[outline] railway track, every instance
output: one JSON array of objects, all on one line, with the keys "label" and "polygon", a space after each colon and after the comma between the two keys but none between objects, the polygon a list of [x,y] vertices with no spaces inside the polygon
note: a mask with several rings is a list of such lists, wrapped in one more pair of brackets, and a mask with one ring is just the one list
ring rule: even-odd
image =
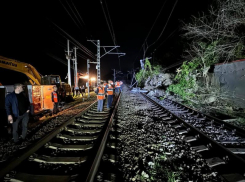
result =
[{"label": "railway track", "polygon": [[146,95],[142,94],[144,98],[145,98],[154,105],[151,108],[156,116],[162,119],[163,122],[176,130],[180,134],[182,135],[183,140],[191,145],[192,150],[196,152],[201,154],[205,159],[208,166],[217,170],[222,177],[225,181],[234,182],[236,181],[243,182],[245,181],[244,174],[245,176],[245,162],[244,158],[245,150],[245,132],[237,127],[224,122],[216,118],[210,117],[185,107],[184,106],[168,100],[159,104],[159,99],[157,102]]},{"label": "railway track", "polygon": [[229,150],[235,154],[236,154],[242,158],[245,159],[245,130],[236,126],[223,121],[219,119],[206,114],[201,113],[198,111],[194,109],[188,107],[181,104],[168,99],[167,99],[162,102],[161,101],[161,105],[182,119],[186,122],[198,129],[214,140],[218,143],[222,145]]},{"label": "railway track", "polygon": [[117,100],[112,104],[116,107],[110,110],[106,110],[104,106],[104,112],[97,112],[97,103],[96,101],[81,113],[73,117],[36,143],[22,151],[20,154],[16,155],[14,159],[3,166],[1,166],[0,175],[0,179],[3,181],[41,181],[39,182],[48,181],[56,182],[69,181],[93,181],[103,150],[109,131],[110,124],[112,122],[120,97],[120,96],[113,100]]},{"label": "railway track", "polygon": [[21,150],[27,147],[36,142],[53,130],[58,126],[61,125],[66,122],[71,118],[76,115],[80,113],[89,106],[95,101],[95,97],[94,99],[92,98],[93,99],[81,103],[71,107],[71,108],[64,110],[60,112],[56,115],[54,115],[45,120],[41,120],[33,123],[31,122],[29,123],[26,140],[20,144],[19,145],[15,145],[11,140],[6,141],[6,139],[1,138],[0,145],[0,169],[3,164],[8,162],[9,161],[14,157],[16,153],[20,153]]}]

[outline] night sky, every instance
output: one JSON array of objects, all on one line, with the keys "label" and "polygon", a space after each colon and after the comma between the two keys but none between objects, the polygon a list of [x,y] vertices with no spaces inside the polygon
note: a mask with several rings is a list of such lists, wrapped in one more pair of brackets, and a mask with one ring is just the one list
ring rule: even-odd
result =
[{"label": "night sky", "polygon": [[[102,46],[114,46],[113,41],[102,8],[101,1],[106,14],[109,12],[117,43],[120,47],[119,50],[127,55],[120,57],[120,62],[116,55],[107,55],[101,59],[101,79],[107,79],[112,78],[112,68],[126,72],[126,71],[139,67],[139,60],[143,57],[142,45],[164,3],[165,4],[160,15],[147,40],[148,45],[153,43],[159,36],[164,27],[176,0],[160,1],[124,1],[118,0],[114,1],[110,0],[95,0],[85,1],[79,0],[19,1],[1,1],[0,5],[1,9],[0,14],[1,30],[0,39],[0,55],[33,65],[38,71],[42,75],[56,74],[60,75],[62,80],[66,82],[67,66],[66,66],[54,58],[57,58],[66,62],[65,53],[67,38],[65,32],[71,36],[83,46],[90,50],[95,57],[96,51],[96,47],[87,39],[100,40]],[[210,4],[211,0],[178,0],[176,6],[162,35],[157,42],[150,47],[145,56],[152,56],[153,50],[157,48],[155,55],[155,60],[159,60],[162,65],[170,65],[180,60],[183,48],[180,35],[181,21],[186,22],[190,21],[191,15],[196,15],[202,11],[207,11],[207,8]],[[0,82],[5,85],[17,82],[23,82],[28,79],[25,75],[0,68]],[[86,57],[91,59],[89,56],[80,50],[78,50],[79,54],[84,56],[78,58],[78,67],[82,72],[86,72]],[[95,66],[91,66],[91,74],[96,76]],[[161,60],[164,55],[171,55],[169,59]],[[70,39],[72,48],[75,41]],[[101,54],[105,53],[101,48]]]}]

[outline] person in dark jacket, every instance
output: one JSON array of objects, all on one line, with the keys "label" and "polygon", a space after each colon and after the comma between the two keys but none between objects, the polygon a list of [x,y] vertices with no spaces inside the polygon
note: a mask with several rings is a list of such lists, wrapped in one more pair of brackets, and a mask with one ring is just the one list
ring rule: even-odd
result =
[{"label": "person in dark jacket", "polygon": [[59,96],[57,91],[57,87],[55,85],[53,88],[54,90],[51,94],[52,101],[54,105],[53,110],[53,114],[57,114],[58,110],[59,102]]},{"label": "person in dark jacket", "polygon": [[[26,136],[27,132],[27,125],[29,120],[30,104],[29,99],[24,95],[23,90],[23,85],[19,83],[18,83],[14,85],[14,92],[11,93],[6,96],[5,103],[5,107],[7,114],[9,123],[12,124],[13,130],[13,138],[15,143],[17,144],[21,142],[21,140],[24,140]],[[20,123],[22,123],[22,132],[20,138],[19,137],[18,132],[18,128]]]}]

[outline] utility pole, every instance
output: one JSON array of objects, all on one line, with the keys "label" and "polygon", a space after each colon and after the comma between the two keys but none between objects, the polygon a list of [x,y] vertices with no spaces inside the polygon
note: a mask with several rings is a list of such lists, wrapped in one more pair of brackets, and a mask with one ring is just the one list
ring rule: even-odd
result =
[{"label": "utility pole", "polygon": [[99,85],[101,81],[99,80],[101,79],[100,74],[101,74],[100,69],[100,40],[97,40],[97,68],[96,66],[97,70],[97,85]]},{"label": "utility pole", "polygon": [[70,63],[71,55],[70,54],[71,52],[69,48],[69,40],[67,40],[67,52],[66,50],[67,54],[66,57],[68,61],[68,83],[71,87],[71,78],[70,67]]},{"label": "utility pole", "polygon": [[[120,53],[110,52],[112,51],[118,47],[121,47],[119,46],[100,46],[100,40],[87,40],[93,43],[97,48],[97,58],[96,62],[91,62],[89,63],[94,63],[98,65],[96,66],[97,72],[97,85],[100,84],[101,75],[100,66],[100,59],[107,54],[116,54],[120,56],[118,57],[126,55],[126,53]],[[101,57],[100,55],[100,48],[103,48],[105,52]],[[111,48],[108,52],[106,49],[106,48]]]},{"label": "utility pole", "polygon": [[88,92],[88,99],[90,97],[89,86],[89,73],[90,63],[89,65],[90,61],[91,60],[87,59],[87,69],[88,79],[88,83],[87,81],[88,85],[87,84]]},{"label": "utility pole", "polygon": [[77,74],[78,76],[77,69],[77,57],[76,52],[77,54],[76,50],[79,48],[75,47],[73,48],[74,50],[74,58],[71,60],[73,60],[74,70],[74,86],[75,88],[78,87],[78,77]]},{"label": "utility pole", "polygon": [[113,74],[114,80],[113,80],[115,84],[116,81],[116,75],[119,73],[121,73],[121,71],[116,71],[115,69],[111,69],[115,72]]}]

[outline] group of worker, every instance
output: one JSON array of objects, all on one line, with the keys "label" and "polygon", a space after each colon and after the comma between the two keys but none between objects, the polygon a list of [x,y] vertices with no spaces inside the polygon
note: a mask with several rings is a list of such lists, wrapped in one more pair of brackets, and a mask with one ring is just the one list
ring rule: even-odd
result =
[{"label": "group of worker", "polygon": [[[13,125],[12,126],[13,131],[13,137],[14,143],[18,144],[24,140],[26,136],[27,132],[27,127],[29,120],[30,107],[30,103],[28,97],[24,94],[23,90],[23,85],[19,83],[18,83],[14,85],[14,92],[11,93],[6,96],[5,101],[5,106],[8,118],[8,122]],[[114,86],[114,84],[110,79],[108,83],[100,84],[98,87],[96,91],[98,102],[98,109],[96,109],[100,112],[103,111],[103,100],[104,102],[106,95],[107,97],[107,109],[110,109],[113,101],[114,91],[115,88],[115,93],[118,93],[122,91],[122,88],[123,82],[117,81]],[[57,86],[54,86],[51,94],[51,98],[54,105],[53,112],[55,115],[58,111],[59,101],[59,96],[57,90]],[[19,136],[18,131],[19,126],[20,122],[22,125],[22,129],[21,136]]]},{"label": "group of worker", "polygon": [[98,112],[102,112],[103,110],[103,103],[107,95],[107,109],[108,111],[111,107],[113,101],[114,93],[114,89],[116,94],[117,92],[117,94],[122,91],[123,82],[121,81],[116,81],[115,84],[115,86],[112,80],[109,80],[108,83],[103,83],[99,84],[96,91],[95,91],[97,95],[98,104],[97,109]]},{"label": "group of worker", "polygon": [[74,87],[72,88],[73,96],[74,97],[83,96],[84,93],[85,95],[85,91],[86,87],[84,85],[79,87]]}]

